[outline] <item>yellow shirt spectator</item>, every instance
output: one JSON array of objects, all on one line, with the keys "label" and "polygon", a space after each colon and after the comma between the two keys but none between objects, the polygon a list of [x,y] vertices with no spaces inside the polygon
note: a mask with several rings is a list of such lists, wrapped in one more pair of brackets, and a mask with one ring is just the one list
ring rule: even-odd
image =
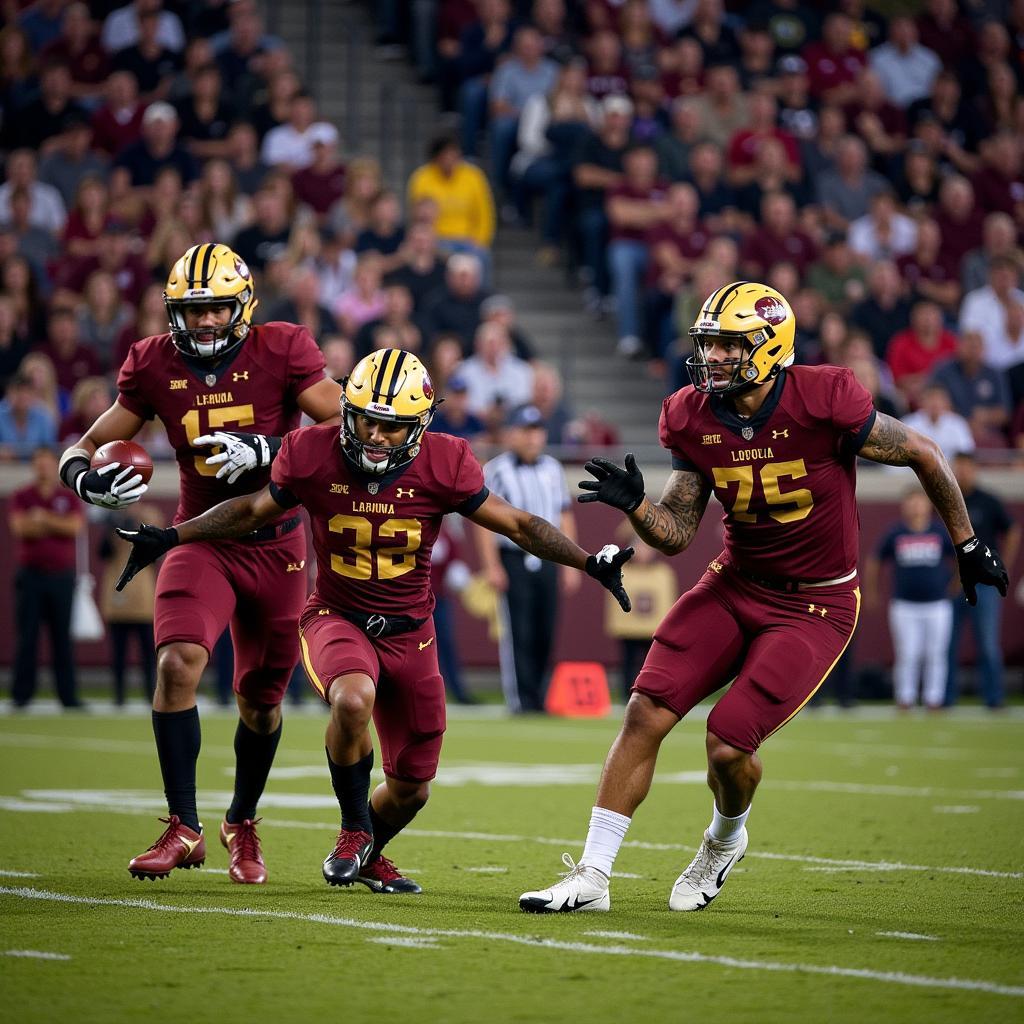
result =
[{"label": "yellow shirt spectator", "polygon": [[408,184],[408,204],[411,211],[420,200],[428,199],[436,203],[438,212],[435,228],[438,237],[443,240],[467,242],[484,249],[489,249],[493,242],[495,227],[495,211],[493,197],[485,175],[479,168],[463,160],[457,146],[452,144],[433,155],[431,160],[413,172]]}]

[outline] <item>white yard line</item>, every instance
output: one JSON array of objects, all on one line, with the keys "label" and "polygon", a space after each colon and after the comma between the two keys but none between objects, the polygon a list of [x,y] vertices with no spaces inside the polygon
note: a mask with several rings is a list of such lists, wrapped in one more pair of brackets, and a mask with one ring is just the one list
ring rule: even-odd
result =
[{"label": "white yard line", "polygon": [[925,988],[982,992],[1024,999],[1024,987],[977,979],[920,975],[834,965],[807,964],[757,960],[703,954],[699,952],[565,941],[528,935],[471,930],[420,928],[388,922],[376,922],[319,914],[206,906],[161,904],[150,900],[88,897],[31,888],[0,887],[0,894],[22,899],[88,906],[122,907],[157,913],[208,915],[285,920],[374,932],[389,937],[399,937],[429,939],[446,938],[480,940],[550,950],[558,950],[586,955],[637,957],[686,963],[705,964],[744,970],[830,976]]},{"label": "white yard line", "polygon": [[940,937],[922,934],[898,931],[879,931],[874,934],[883,937],[887,937],[919,941],[941,941]]},{"label": "white yard line", "polygon": [[35,878],[40,877],[38,873],[24,871],[4,869],[0,869],[0,876],[6,877],[25,878]]},{"label": "white yard line", "polygon": [[50,961],[67,961],[72,960],[70,956],[64,954],[34,950],[5,950],[2,955],[10,957],[36,959]]}]

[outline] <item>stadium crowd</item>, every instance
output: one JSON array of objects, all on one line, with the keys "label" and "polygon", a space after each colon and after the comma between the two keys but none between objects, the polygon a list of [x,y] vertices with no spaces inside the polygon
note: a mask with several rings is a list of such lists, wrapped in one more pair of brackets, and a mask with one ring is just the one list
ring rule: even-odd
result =
[{"label": "stadium crowd", "polygon": [[[110,399],[113,376],[132,340],[167,328],[160,292],[169,266],[190,244],[215,240],[233,245],[258,275],[259,320],[288,319],[309,325],[339,377],[372,348],[397,345],[423,355],[450,400],[436,426],[469,437],[494,435],[510,409],[528,400],[543,409],[553,444],[615,442],[614,430],[596,419],[572,417],[557,369],[539,362],[508,297],[491,293],[491,250],[498,223],[537,221],[541,265],[563,264],[579,278],[588,310],[615,318],[622,356],[644,360],[670,391],[686,382],[687,328],[703,295],[738,275],[762,278],[794,299],[800,361],[849,364],[885,411],[907,414],[951,450],[1024,445],[1024,101],[1024,3],[928,1],[916,16],[883,17],[857,0],[815,8],[793,0],[762,0],[731,13],[717,0],[440,0],[375,5],[383,43],[408,41],[422,78],[434,81],[458,131],[437,137],[401,195],[387,188],[374,158],[340,152],[337,128],[321,118],[280,39],[268,34],[253,0],[11,2],[0,27],[0,142],[5,158],[0,197],[0,457],[26,459],[36,444],[75,436]],[[142,438],[160,455],[161,434]]]}]

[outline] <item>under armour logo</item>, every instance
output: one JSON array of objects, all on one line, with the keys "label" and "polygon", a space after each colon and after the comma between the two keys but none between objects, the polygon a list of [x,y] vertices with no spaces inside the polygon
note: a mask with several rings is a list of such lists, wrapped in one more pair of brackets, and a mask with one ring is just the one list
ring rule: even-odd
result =
[{"label": "under armour logo", "polygon": [[247,370],[239,372],[233,371],[232,376],[233,381],[237,382],[241,380],[247,381],[249,378],[249,374]]},{"label": "under armour logo", "polygon": [[317,615],[321,616],[330,615],[330,609],[325,608],[320,608]]},{"label": "under armour logo", "polygon": [[400,487],[396,489],[396,497],[400,499],[406,496],[410,497],[410,498],[414,496],[414,489],[410,488],[406,489]]},{"label": "under armour logo", "polygon": [[717,573],[721,573],[724,567],[722,563],[721,563],[716,560],[712,560],[708,566],[708,570]]},{"label": "under armour logo", "polygon": [[813,614],[818,613],[823,619],[827,614],[827,609],[821,606],[817,606],[812,603],[808,605],[807,612]]},{"label": "under armour logo", "polygon": [[303,570],[305,566],[305,559],[298,562],[289,562],[286,566],[286,572],[298,572]]},{"label": "under armour logo", "polygon": [[773,429],[772,434],[773,439],[777,439],[781,437],[788,439],[788,427],[778,431]]},{"label": "under armour logo", "polygon": [[424,642],[419,642],[418,645],[420,651],[428,647],[433,643],[435,637],[431,637]]}]

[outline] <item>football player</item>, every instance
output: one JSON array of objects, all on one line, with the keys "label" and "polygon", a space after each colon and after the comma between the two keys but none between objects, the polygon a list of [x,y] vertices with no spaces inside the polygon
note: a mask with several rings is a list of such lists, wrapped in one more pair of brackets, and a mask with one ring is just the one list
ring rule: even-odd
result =
[{"label": "football player", "polygon": [[[257,303],[252,276],[245,263],[226,245],[209,243],[191,247],[172,268],[164,296],[170,332],[135,341],[120,371],[116,401],[61,458],[60,478],[85,501],[116,510],[139,500],[147,488],[133,468],[115,464],[91,470],[90,458],[98,447],[111,440],[132,438],[148,420],[158,417],[177,456],[181,495],[174,522],[185,521],[229,497],[263,489],[284,434],[298,425],[301,412],[316,421],[337,420],[340,385],[325,376],[323,357],[307,329],[288,323],[251,324]],[[281,735],[281,702],[299,654],[294,625],[306,596],[305,533],[295,512],[280,512],[229,545],[200,545],[178,551],[164,562],[158,576],[154,625],[158,661],[152,720],[169,813],[165,830],[153,846],[128,864],[133,877],[163,878],[174,868],[199,866],[205,859],[205,837],[197,815],[195,773],[201,735],[195,694],[210,652],[229,621],[235,654],[234,686],[240,717],[234,742],[237,759],[233,800],[219,831],[230,856],[230,878],[239,883],[264,883],[266,871],[255,826],[257,808]]]},{"label": "football player", "polygon": [[998,553],[976,539],[958,486],[938,447],[931,440],[874,409],[870,395],[846,368],[793,366],[795,321],[788,301],[774,289],[752,282],[735,282],[710,294],[690,331],[694,352],[687,365],[693,382],[664,401],[660,423],[661,443],[671,452],[673,469],[659,503],[649,501],[636,460],[627,454],[624,468],[598,457],[585,466],[595,479],[583,482],[580,502],[601,501],[625,512],[642,540],[671,556],[692,542],[712,491],[724,508],[725,547],[693,588],[679,599],[655,632],[652,648],[632,688],[623,723],[605,763],[583,855],[578,865],[565,853],[569,874],[551,887],[522,894],[519,907],[532,912],[608,910],[611,868],[632,817],[650,788],[660,743],[693,706],[733,680],[708,717],[706,736],[708,781],[714,795],[712,818],[694,859],[676,880],[668,897],[671,911],[695,911],[712,903],[747,848],[747,818],[762,772],[758,746],[802,709],[834,667],[856,628],[860,602],[856,567],[859,527],[855,493],[855,458],[913,468],[951,535],[967,600],[974,604],[978,584],[996,586],[1005,597],[1008,579]]},{"label": "football player", "polygon": [[[363,358],[343,384],[341,429],[315,425],[286,435],[266,488],[233,499],[167,530],[146,525],[123,534],[134,546],[117,588],[167,550],[170,561],[197,542],[233,538],[262,528],[304,504],[311,519],[317,566],[316,585],[299,619],[299,642],[308,679],[331,710],[326,733],[327,760],[343,823],[335,845],[322,867],[329,885],[364,884],[377,893],[420,892],[418,884],[400,875],[381,851],[425,805],[437,766],[446,722],[444,685],[438,669],[429,574],[431,553],[444,515],[454,511],[511,539],[536,556],[586,571],[614,594],[624,609],[629,610],[620,567],[633,553],[610,545],[591,556],[544,519],[528,514],[488,492],[480,465],[466,440],[426,430],[438,404],[428,373],[414,354],[387,348]],[[378,732],[385,781],[368,797],[373,751],[369,727],[371,716]]]}]

